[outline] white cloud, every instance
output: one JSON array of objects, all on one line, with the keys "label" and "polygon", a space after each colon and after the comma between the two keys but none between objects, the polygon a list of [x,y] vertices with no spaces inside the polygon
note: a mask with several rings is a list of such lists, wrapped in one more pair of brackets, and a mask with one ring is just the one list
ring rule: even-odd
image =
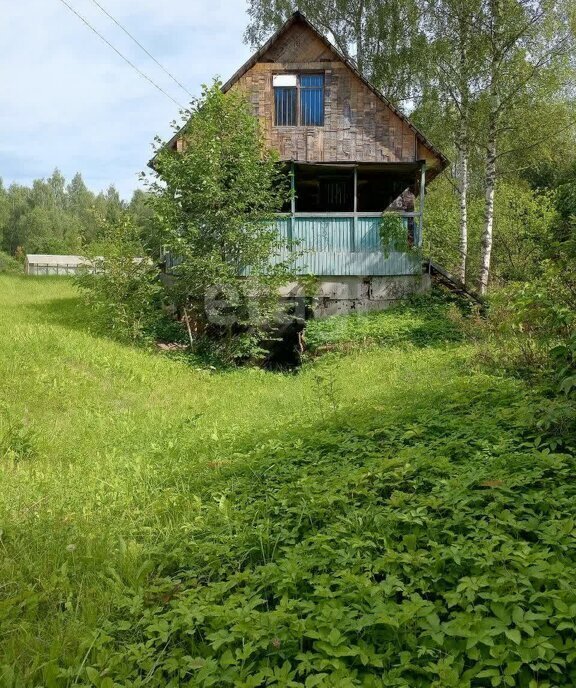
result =
[{"label": "white cloud", "polygon": [[[57,165],[68,178],[80,170],[88,184],[96,190],[113,182],[126,197],[137,185],[137,173],[144,168],[151,152],[150,145],[155,135],[170,136],[170,122],[178,116],[178,108],[127,65],[58,0],[28,0],[4,4],[0,21],[0,174],[6,182],[29,183],[35,176],[48,176]],[[227,79],[251,52],[242,40],[247,20],[244,3],[233,0],[100,0],[101,4],[123,24],[195,95],[216,73]],[[66,0],[121,51],[180,103],[186,104],[188,97],[116,26],[89,0]]]}]

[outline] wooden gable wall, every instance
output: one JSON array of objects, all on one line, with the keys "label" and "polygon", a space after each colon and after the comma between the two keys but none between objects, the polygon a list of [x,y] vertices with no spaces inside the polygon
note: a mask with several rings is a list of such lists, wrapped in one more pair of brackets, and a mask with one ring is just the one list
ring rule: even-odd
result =
[{"label": "wooden gable wall", "polygon": [[[412,162],[425,159],[430,170],[441,168],[442,164],[438,157],[419,140],[414,130],[383,101],[303,22],[294,22],[232,86],[248,92],[255,114],[260,118],[268,145],[279,152],[281,159],[303,162]],[[325,122],[323,127],[275,127],[272,77],[276,74],[301,72],[322,71],[325,75]]]}]

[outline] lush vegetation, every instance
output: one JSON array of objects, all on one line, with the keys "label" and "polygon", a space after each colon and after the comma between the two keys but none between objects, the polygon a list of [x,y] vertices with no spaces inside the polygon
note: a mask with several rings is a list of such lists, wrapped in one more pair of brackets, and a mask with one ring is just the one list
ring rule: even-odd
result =
[{"label": "lush vegetation", "polygon": [[[490,333],[475,345],[462,337],[470,323],[454,305],[435,300],[353,320],[347,331],[338,318],[315,325],[310,334],[318,343],[356,341],[345,354],[333,353],[306,365],[298,375],[272,374],[249,368],[217,372],[115,342],[91,330],[91,316],[66,280],[0,276],[0,316],[12,326],[0,330],[2,390],[0,441],[2,558],[0,680],[7,686],[269,685],[342,686],[570,686],[576,681],[574,505],[574,427],[542,424],[543,414],[559,401],[505,372],[488,373],[482,363]],[[432,312],[436,328],[424,337]]]},{"label": "lush vegetation", "polygon": [[[573,18],[563,0],[521,0],[396,2],[322,3],[311,0],[303,6],[348,53],[355,48],[360,68],[398,102],[409,96],[416,120],[458,163],[430,189],[426,211],[425,252],[486,292],[490,270],[492,291],[482,309],[434,293],[386,311],[310,322],[306,331],[307,359],[298,374],[271,374],[257,368],[216,368],[208,364],[217,349],[228,360],[253,361],[260,315],[249,312],[254,294],[270,307],[288,268],[268,268],[278,240],[265,227],[285,195],[271,154],[263,149],[257,124],[239,95],[223,96],[215,84],[194,107],[179,154],[160,149],[156,170],[161,179],[126,205],[112,189],[95,197],[77,175],[68,186],[58,172],[28,188],[0,189],[0,316],[0,490],[0,686],[10,688],[182,686],[342,686],[551,688],[576,685],[576,457],[576,174],[570,82]],[[16,275],[24,251],[76,252],[105,257],[99,276],[83,276],[84,300],[72,281]],[[252,40],[282,20],[292,3],[250,1]],[[163,243],[178,251],[180,282],[159,282],[157,258]],[[208,315],[208,295],[223,305],[218,329]],[[187,355],[206,334],[209,357]],[[383,243],[402,238],[384,222]],[[237,290],[240,273],[249,274],[243,293]]]},{"label": "lush vegetation", "polygon": [[[258,121],[245,94],[237,91],[223,94],[220,82],[214,81],[183,115],[185,124],[178,129],[179,145],[177,150],[158,139],[152,172],[146,178],[148,207],[156,221],[156,232],[146,238],[128,210],[105,223],[102,240],[92,247],[91,258],[99,269],[82,275],[78,282],[95,317],[117,337],[129,341],[147,341],[168,336],[179,341],[185,338],[192,353],[201,351],[226,364],[251,361],[267,352],[260,346],[265,335],[269,337],[271,324],[283,319],[277,292],[293,278],[294,253],[286,251],[286,240],[277,233],[275,215],[290,198],[289,178],[276,153],[266,147]],[[164,280],[158,254],[151,250],[156,245],[164,246]]]},{"label": "lush vegetation", "polygon": [[18,273],[23,271],[23,266],[21,262],[9,254],[4,252],[0,251],[0,273]]},{"label": "lush vegetation", "polygon": [[278,289],[292,279],[290,254],[280,257],[286,243],[276,230],[275,215],[289,199],[290,187],[285,169],[279,165],[277,153],[265,146],[260,123],[245,92],[233,91],[223,94],[220,81],[214,81],[192,105],[180,134],[182,151],[175,151],[160,142],[154,167],[156,174],[149,183],[150,203],[160,221],[162,243],[170,248],[178,261],[172,270],[174,277],[166,291],[167,300],[185,314],[192,346],[199,339],[209,339],[212,348],[220,347],[226,360],[245,359],[257,351],[262,330],[278,312]]},{"label": "lush vegetation", "polygon": [[[135,191],[129,202],[123,201],[112,184],[105,192],[96,194],[87,188],[79,172],[68,182],[56,168],[49,178],[35,180],[31,187],[13,184],[6,188],[0,178],[0,250],[13,257],[22,258],[27,253],[70,254],[82,253],[102,239],[104,222],[118,222],[124,213],[128,213],[140,230],[140,235],[153,245],[154,229],[152,213],[146,204],[146,194],[140,190]],[[6,260],[0,256],[0,272]]]},{"label": "lush vegetation", "polygon": [[459,341],[463,337],[459,326],[461,311],[470,311],[470,307],[449,298],[446,294],[435,293],[424,297],[414,296],[409,303],[398,304],[389,310],[337,316],[323,320],[312,320],[308,322],[306,330],[306,349],[313,356],[330,351],[347,351],[359,347],[403,345],[407,343],[416,346],[430,346],[442,341]]}]

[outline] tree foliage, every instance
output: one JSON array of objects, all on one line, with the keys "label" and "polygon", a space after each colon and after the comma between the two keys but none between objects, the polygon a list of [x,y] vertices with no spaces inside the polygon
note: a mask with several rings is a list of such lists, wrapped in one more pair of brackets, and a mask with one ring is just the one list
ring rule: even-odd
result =
[{"label": "tree foliage", "polygon": [[146,342],[159,335],[164,327],[167,316],[163,310],[163,292],[157,265],[147,256],[141,238],[139,229],[127,211],[120,218],[116,217],[113,222],[102,219],[99,241],[94,243],[86,254],[90,262],[85,272],[77,276],[76,281],[84,296],[84,302],[89,309],[91,321],[94,328],[111,335],[122,342]]},{"label": "tree foliage", "polygon": [[355,61],[360,71],[379,86],[386,85],[386,95],[394,102],[403,102],[417,94],[419,73],[414,64],[426,47],[426,37],[419,28],[420,4],[414,0],[332,0],[325,2],[306,0],[297,3],[292,0],[250,0],[248,10],[250,20],[245,39],[253,46],[259,46],[270,32],[280,26],[294,10],[299,9],[317,26],[331,38],[339,50],[347,57]]},{"label": "tree foliage", "polygon": [[278,164],[276,155],[265,147],[258,120],[253,115],[245,94],[236,91],[223,94],[219,82],[214,82],[193,105],[182,133],[182,151],[173,151],[160,142],[155,163],[157,176],[149,181],[151,204],[158,218],[162,241],[178,259],[170,292],[172,301],[189,313],[201,333],[225,334],[229,356],[244,356],[251,342],[257,340],[259,330],[273,315],[278,306],[278,287],[289,280],[291,260],[281,256],[286,243],[276,232],[275,216],[287,199],[289,192],[287,176]]},{"label": "tree foliage", "polygon": [[57,168],[49,178],[35,180],[30,187],[12,183],[7,189],[0,181],[0,249],[11,255],[30,253],[50,253],[75,254],[88,251],[89,245],[103,237],[103,220],[110,223],[120,221],[127,210],[132,216],[142,238],[153,235],[154,229],[150,210],[146,208],[145,193],[137,189],[129,203],[123,201],[113,184],[105,191],[97,194],[88,189],[80,173],[76,174],[68,184]]},{"label": "tree foliage", "polygon": [[[495,285],[502,286],[510,282],[528,281],[542,274],[542,260],[548,255],[550,244],[559,228],[559,215],[557,207],[558,192],[547,189],[532,189],[525,180],[503,179],[496,190],[495,201],[495,218],[492,278]],[[459,194],[445,176],[435,182],[429,192],[426,209],[426,230],[424,234],[424,251],[433,256],[450,271],[457,274],[460,261],[459,240]],[[479,194],[471,194],[468,204],[468,224],[470,249],[466,258],[471,274],[478,274],[480,267],[480,241],[484,220],[484,198]]]},{"label": "tree foliage", "polygon": [[[361,70],[392,100],[411,110],[414,120],[455,162],[449,174],[459,195],[459,204],[452,207],[459,224],[458,260],[453,269],[463,279],[478,281],[482,292],[487,290],[493,252],[499,249],[496,189],[503,178],[515,181],[534,178],[537,168],[561,164],[563,152],[575,153],[574,110],[569,88],[573,81],[573,61],[575,6],[568,0],[427,0],[422,3],[399,3],[394,0],[344,0],[325,3],[309,0],[297,6],[349,57],[355,58]],[[296,5],[288,0],[276,0],[272,3],[252,0],[249,6],[250,23],[246,33],[247,40],[255,45],[287,18]],[[475,199],[484,199],[484,229],[479,237],[468,224],[468,213],[474,214]],[[479,244],[481,261],[474,260]],[[466,270],[471,260],[473,269]]]}]

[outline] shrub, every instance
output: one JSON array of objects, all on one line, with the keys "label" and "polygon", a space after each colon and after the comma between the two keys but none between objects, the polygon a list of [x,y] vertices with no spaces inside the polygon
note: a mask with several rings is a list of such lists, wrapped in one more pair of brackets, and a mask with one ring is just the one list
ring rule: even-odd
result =
[{"label": "shrub", "polygon": [[177,258],[169,297],[180,309],[188,311],[200,338],[216,341],[215,347],[226,360],[242,360],[258,349],[259,334],[279,308],[278,288],[291,279],[292,259],[281,258],[281,249],[285,247],[276,230],[275,215],[290,195],[287,176],[278,163],[277,155],[265,147],[258,119],[253,115],[246,95],[238,91],[223,93],[219,81],[204,89],[201,99],[194,102],[186,124],[180,133],[181,145],[177,152],[160,143],[155,164],[158,177],[150,182],[151,202],[163,229],[162,241]]},{"label": "shrub", "polygon": [[4,252],[0,251],[0,273],[23,273],[23,268],[22,263],[15,258],[8,254]]},{"label": "shrub", "polygon": [[153,339],[169,319],[162,309],[162,298],[163,290],[157,265],[147,256],[139,238],[139,231],[127,214],[116,224],[104,223],[104,239],[87,252],[93,266],[75,279],[83,293],[85,304],[89,308],[92,321],[97,328],[108,332],[121,341],[144,342]]},{"label": "shrub", "polygon": [[572,394],[576,386],[576,270],[571,259],[572,251],[571,247],[564,247],[556,258],[543,261],[541,275],[528,282],[513,284],[495,292],[490,299],[489,317],[483,321],[475,320],[467,330],[481,345],[481,351],[486,361],[506,372],[510,372],[533,379],[537,379],[548,387],[548,391]]},{"label": "shrub", "polygon": [[408,252],[415,261],[421,259],[419,250],[410,241],[409,232],[402,216],[394,212],[385,212],[382,216],[379,231],[381,245],[383,253],[387,257],[391,251]]}]

